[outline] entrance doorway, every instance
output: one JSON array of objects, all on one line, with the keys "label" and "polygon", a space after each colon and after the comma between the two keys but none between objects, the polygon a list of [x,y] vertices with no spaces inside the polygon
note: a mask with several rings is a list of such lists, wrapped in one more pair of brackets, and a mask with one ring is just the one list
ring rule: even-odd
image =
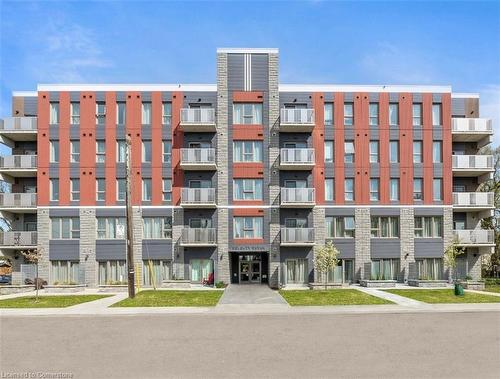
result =
[{"label": "entrance doorway", "polygon": [[239,280],[241,284],[248,283],[261,283],[261,262],[257,260],[240,260],[239,265]]},{"label": "entrance doorway", "polygon": [[237,252],[232,252],[230,256],[231,260],[231,283],[238,284],[259,284],[268,282],[268,252],[253,252],[249,253]]}]

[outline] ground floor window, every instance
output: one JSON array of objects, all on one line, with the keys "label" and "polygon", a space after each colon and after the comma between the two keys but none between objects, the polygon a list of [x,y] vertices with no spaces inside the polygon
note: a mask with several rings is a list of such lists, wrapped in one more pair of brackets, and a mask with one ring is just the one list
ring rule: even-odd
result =
[{"label": "ground floor window", "polygon": [[428,258],[424,259],[420,259],[416,261],[417,265],[418,279],[421,280],[442,280],[443,276],[443,260],[440,258]]},{"label": "ground floor window", "polygon": [[103,261],[99,262],[99,285],[118,285],[127,283],[127,277],[126,260],[111,260],[109,261]]},{"label": "ground floor window", "polygon": [[303,284],[308,282],[308,259],[287,259],[286,262],[286,281],[285,279],[286,284]]},{"label": "ground floor window", "polygon": [[372,260],[371,265],[371,280],[397,280],[400,269],[400,259],[379,259],[377,260]]},{"label": "ground floor window", "polygon": [[143,284],[146,286],[153,286],[160,287],[163,280],[169,280],[171,277],[171,260],[143,260]]},{"label": "ground floor window", "polygon": [[328,283],[350,283],[353,281],[354,273],[354,260],[343,259],[345,260],[338,260],[338,266],[328,272]]},{"label": "ground floor window", "polygon": [[191,281],[197,283],[201,283],[209,280],[209,276],[214,273],[214,267],[213,260],[209,259],[190,259],[191,275]]},{"label": "ground floor window", "polygon": [[52,284],[56,285],[79,284],[79,261],[56,260],[58,261],[51,261],[51,272]]}]

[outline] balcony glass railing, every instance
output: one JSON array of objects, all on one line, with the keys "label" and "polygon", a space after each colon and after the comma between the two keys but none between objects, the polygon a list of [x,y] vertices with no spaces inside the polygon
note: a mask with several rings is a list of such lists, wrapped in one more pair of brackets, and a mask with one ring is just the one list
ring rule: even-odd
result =
[{"label": "balcony glass railing", "polygon": [[203,245],[211,245],[216,243],[216,228],[185,228],[182,230],[181,241],[182,244]]},{"label": "balcony glass railing", "polygon": [[484,170],[493,170],[493,155],[452,155],[452,169],[461,169]]},{"label": "balcony glass railing", "polygon": [[11,155],[9,156],[0,157],[0,168],[9,169],[36,169],[37,165],[37,155]]},{"label": "balcony glass railing", "polygon": [[308,203],[314,204],[315,200],[315,188],[281,188],[281,203],[284,204]]},{"label": "balcony glass railing", "polygon": [[294,165],[315,164],[315,153],[314,149],[308,148],[282,148],[280,154],[281,164],[290,165]]},{"label": "balcony glass railing", "polygon": [[36,202],[37,200],[36,193],[0,193],[0,207],[11,208],[25,208],[36,207]]},{"label": "balcony glass railing", "polygon": [[455,230],[453,231],[455,239],[456,239],[459,245],[463,245],[486,244],[494,244],[494,230],[484,230],[478,229],[476,230]]},{"label": "balcony glass railing", "polygon": [[281,109],[281,116],[280,123],[283,124],[299,125],[304,124],[315,124],[315,116],[314,109],[289,109],[283,108],[285,109]]},{"label": "balcony glass railing", "polygon": [[181,110],[180,116],[181,124],[205,124],[210,125],[215,124],[215,110],[212,108],[185,108]]},{"label": "balcony glass railing", "polygon": [[314,228],[281,228],[281,244],[310,244],[314,243]]},{"label": "balcony glass railing", "polygon": [[33,246],[37,245],[37,231],[6,231],[4,232],[0,232],[0,246]]},{"label": "balcony glass railing", "polygon": [[0,121],[0,130],[9,131],[37,131],[37,117],[7,117]]},{"label": "balcony glass railing", "polygon": [[453,192],[453,205],[456,207],[494,207],[494,193],[490,192]]},{"label": "balcony glass railing", "polygon": [[183,188],[181,195],[181,204],[191,204],[195,205],[198,204],[215,204],[215,188]]},{"label": "balcony glass railing", "polygon": [[484,133],[489,134],[493,132],[492,123],[491,119],[477,118],[452,118],[452,132],[457,133],[463,132],[464,133]]},{"label": "balcony glass railing", "polygon": [[181,164],[215,164],[216,155],[214,148],[182,148],[181,151]]}]

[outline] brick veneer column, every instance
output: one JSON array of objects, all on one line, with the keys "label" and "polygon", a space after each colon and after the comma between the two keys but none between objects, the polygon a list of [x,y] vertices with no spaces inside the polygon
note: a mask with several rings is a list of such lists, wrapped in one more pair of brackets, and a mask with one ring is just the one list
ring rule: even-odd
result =
[{"label": "brick veneer column", "polygon": [[[325,208],[314,207],[313,212],[313,219],[314,235],[314,239],[316,246],[320,247],[325,245],[326,231],[326,224],[325,219],[326,215]],[[314,272],[314,281],[317,282],[319,281],[316,270]],[[316,248],[314,251],[314,258],[316,254]]]},{"label": "brick veneer column", "polygon": [[184,228],[184,210],[181,208],[176,208],[173,210],[172,221],[172,232],[173,254],[173,273],[176,279],[184,279],[184,250],[182,246],[180,246],[180,242],[183,228]]},{"label": "brick veneer column", "polygon": [[142,212],[140,207],[135,207],[132,212],[133,224],[133,246],[134,252],[135,274],[135,281],[142,284],[142,230],[143,226],[142,219]]},{"label": "brick veneer column", "polygon": [[40,261],[39,259],[38,276],[41,278],[48,281],[50,285],[50,271],[49,250],[50,228],[49,208],[37,208],[37,247],[42,255]]},{"label": "brick veneer column", "polygon": [[400,280],[405,280],[416,278],[416,273],[414,249],[414,208],[408,207],[406,208],[401,208],[400,211],[400,262],[401,275]]},{"label": "brick veneer column", "polygon": [[83,268],[85,275],[85,283],[87,286],[92,288],[97,286],[98,282],[98,275],[97,271],[98,267],[96,260],[96,213],[95,209],[81,208],[80,211],[80,259],[81,271]]},{"label": "brick veneer column", "polygon": [[[453,242],[453,207],[444,207],[443,210],[443,230],[444,250]],[[445,267],[445,273],[444,277],[450,278],[450,270]]]},{"label": "brick veneer column", "polygon": [[369,278],[370,273],[365,273],[365,264],[371,262],[370,249],[370,208],[362,207],[357,207],[355,210],[355,225],[356,229],[355,234],[355,273],[356,281],[365,278]]}]

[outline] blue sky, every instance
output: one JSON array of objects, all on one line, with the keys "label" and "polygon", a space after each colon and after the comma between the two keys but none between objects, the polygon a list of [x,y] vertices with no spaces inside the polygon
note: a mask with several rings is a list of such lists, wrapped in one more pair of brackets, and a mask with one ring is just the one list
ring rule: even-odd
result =
[{"label": "blue sky", "polygon": [[278,47],[280,51],[280,82],[285,83],[374,84],[451,84],[455,91],[481,93],[481,114],[494,119],[496,146],[500,144],[500,2],[339,2],[317,1],[291,2],[114,2],[23,2],[2,0],[0,4],[1,82],[0,117],[10,114],[10,94],[12,90],[34,90],[37,83],[215,83],[215,51],[217,47]]}]

